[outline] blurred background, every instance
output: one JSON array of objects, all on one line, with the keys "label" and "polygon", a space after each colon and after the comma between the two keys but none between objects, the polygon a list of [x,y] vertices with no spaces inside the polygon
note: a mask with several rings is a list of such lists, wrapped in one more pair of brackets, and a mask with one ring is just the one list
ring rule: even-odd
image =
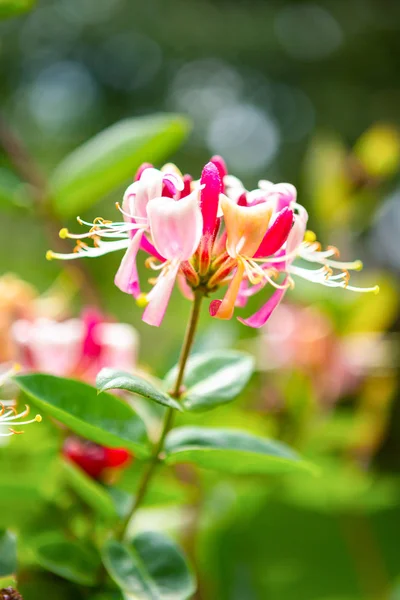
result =
[{"label": "blurred background", "polygon": [[[24,14],[0,22],[0,88],[3,148],[0,152],[0,274],[13,274],[33,287],[25,287],[10,276],[0,279],[3,360],[11,360],[10,323],[21,317],[32,298],[40,298],[39,317],[74,318],[85,305],[98,303],[106,317],[135,327],[139,335],[138,365],[162,376],[177,358],[188,311],[187,301],[176,292],[160,331],[142,324],[138,307],[111,283],[121,256],[113,255],[85,263],[86,276],[93,282],[90,299],[80,291],[81,277],[62,276],[62,264],[45,262],[45,250],[56,245],[57,222],[44,219],[36,202],[32,180],[22,181],[32,158],[44,182],[67,154],[115,121],[162,112],[185,115],[193,125],[186,143],[166,157],[197,178],[211,154],[222,154],[231,170],[252,190],[260,178],[293,183],[310,214],[310,225],[322,243],[339,246],[343,259],[362,258],[365,269],[353,278],[357,285],[381,285],[381,295],[361,295],[298,284],[263,332],[255,332],[234,321],[214,324],[204,310],[197,348],[237,346],[255,353],[258,369],[247,394],[235,405],[191,420],[196,423],[241,426],[288,441],[323,467],[321,478],[225,479],[201,473],[197,485],[206,502],[200,512],[194,553],[202,583],[202,598],[229,600],[394,600],[400,597],[400,440],[399,340],[400,202],[400,82],[398,77],[400,50],[400,3],[372,0],[297,2],[252,0],[240,1],[148,0],[142,4],[126,0],[42,0]],[[125,182],[119,188],[78,214],[90,220],[99,215],[112,219]],[[20,171],[9,138],[20,140],[27,158]],[[51,286],[63,306],[53,314],[44,302]],[[168,520],[179,528],[180,514],[173,503],[168,509]],[[60,222],[76,229],[72,218]]]}]

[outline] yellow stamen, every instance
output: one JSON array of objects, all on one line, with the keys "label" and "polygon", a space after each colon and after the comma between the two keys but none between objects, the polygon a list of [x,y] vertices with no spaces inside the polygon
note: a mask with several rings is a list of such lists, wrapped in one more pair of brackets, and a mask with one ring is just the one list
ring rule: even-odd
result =
[{"label": "yellow stamen", "polygon": [[[354,266],[353,269],[357,271],[361,271],[363,268],[363,264],[361,260],[357,260],[354,262]],[[378,286],[377,286],[378,288],[380,287]]]},{"label": "yellow stamen", "polygon": [[146,294],[142,293],[136,298],[136,304],[141,308],[145,308],[148,304],[149,302]]},{"label": "yellow stamen", "polygon": [[39,423],[43,421],[41,420],[43,420],[41,415],[39,414],[37,414],[34,419],[35,421]]},{"label": "yellow stamen", "polygon": [[59,232],[59,237],[62,239],[67,239],[69,235],[69,232],[67,228],[62,228]]},{"label": "yellow stamen", "polygon": [[309,230],[308,229],[305,233],[304,237],[304,241],[309,243],[313,243],[316,242],[316,235],[313,231]]},{"label": "yellow stamen", "polygon": [[49,249],[46,253],[46,260],[51,261],[54,257],[54,253],[50,250]]}]

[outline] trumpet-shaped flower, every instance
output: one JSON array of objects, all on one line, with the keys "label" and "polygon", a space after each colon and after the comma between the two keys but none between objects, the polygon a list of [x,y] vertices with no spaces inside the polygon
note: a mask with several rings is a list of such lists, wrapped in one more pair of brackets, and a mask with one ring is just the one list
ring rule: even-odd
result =
[{"label": "trumpet-shaped flower", "polygon": [[[182,177],[176,166],[168,165],[158,170],[147,164],[140,168],[132,185],[126,190],[121,209],[125,221],[114,223],[100,219],[94,220],[87,234],[75,235],[62,229],[61,236],[76,239],[78,244],[73,253],[64,255],[49,252],[48,257],[66,259],[97,256],[124,248],[125,253],[115,279],[118,288],[135,296],[139,305],[145,307],[143,318],[147,323],[158,326],[163,318],[176,280],[185,296],[191,299],[197,290],[209,297],[220,288],[228,286],[224,298],[210,302],[210,313],[214,318],[231,319],[236,306],[245,306],[249,297],[269,287],[275,290],[255,314],[240,321],[252,327],[260,327],[266,322],[289,288],[294,287],[294,276],[330,287],[339,287],[355,291],[377,291],[377,287],[363,289],[349,285],[349,270],[361,270],[361,261],[345,262],[337,260],[338,250],[332,247],[322,250],[314,235],[307,230],[308,213],[297,201],[296,189],[288,183],[275,184],[264,180],[260,181],[257,189],[248,192],[239,179],[228,173],[223,158],[215,156],[204,168],[197,183],[189,174]],[[145,262],[146,266],[159,272],[159,277],[148,280],[153,287],[148,294],[140,294],[136,263],[140,250],[150,255]],[[85,238],[92,238],[94,246],[88,246],[81,241]],[[307,262],[311,268],[303,266]]]}]

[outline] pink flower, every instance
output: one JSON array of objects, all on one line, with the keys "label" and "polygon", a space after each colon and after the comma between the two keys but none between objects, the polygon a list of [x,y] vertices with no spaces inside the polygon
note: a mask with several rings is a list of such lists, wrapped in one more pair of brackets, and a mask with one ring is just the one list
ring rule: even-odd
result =
[{"label": "pink flower", "polygon": [[[143,321],[158,326],[162,321],[176,280],[185,297],[192,299],[194,291],[199,290],[207,297],[226,285],[227,290],[223,298],[210,302],[210,313],[214,318],[229,319],[234,315],[235,306],[245,306],[248,298],[268,287],[275,289],[257,312],[247,319],[240,319],[246,326],[259,327],[265,323],[281,301],[286,291],[294,285],[293,275],[325,286],[346,288],[355,291],[377,291],[377,287],[362,289],[349,286],[349,270],[359,270],[362,266],[360,261],[341,262],[333,258],[339,253],[332,247],[322,250],[314,235],[306,231],[308,215],[303,206],[297,202],[296,188],[288,183],[275,184],[262,180],[257,189],[248,192],[238,178],[227,173],[226,165],[221,157],[213,157],[203,170],[199,181],[195,182],[189,174],[182,177],[176,166],[168,165],[159,170],[144,164],[125,194],[121,210],[125,221],[114,223],[97,218],[86,234],[74,235],[63,229],[60,235],[78,240],[75,252],[65,255],[49,253],[47,258],[73,259],[81,256],[94,257],[119,249],[126,251],[114,281],[121,290],[133,294],[144,308]],[[140,249],[150,255],[145,262],[148,267],[160,272],[158,277],[151,280],[153,287],[148,294],[140,294],[136,262]],[[318,267],[309,269],[296,264],[297,257]],[[84,237],[94,240],[94,247],[88,246],[81,241]]]},{"label": "pink flower", "polygon": [[93,310],[86,310],[80,319],[71,319],[60,322],[48,319],[38,318],[32,321],[26,320],[19,320],[14,323],[12,333],[17,349],[19,361],[25,369],[44,372],[59,376],[72,376],[84,379],[90,382],[94,382],[97,374],[103,367],[118,368],[130,371],[136,364],[138,341],[136,331],[130,326],[125,324],[106,322],[98,312]]}]

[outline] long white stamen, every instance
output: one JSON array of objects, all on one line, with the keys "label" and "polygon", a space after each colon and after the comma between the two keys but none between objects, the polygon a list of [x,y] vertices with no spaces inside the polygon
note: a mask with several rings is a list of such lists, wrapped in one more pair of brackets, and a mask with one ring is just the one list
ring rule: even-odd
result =
[{"label": "long white stamen", "polygon": [[98,247],[81,246],[76,252],[63,254],[50,251],[47,252],[46,257],[49,261],[54,258],[62,260],[72,260],[84,257],[92,258],[104,255],[115,251],[127,249],[130,241],[129,238],[113,242],[98,242]]}]

